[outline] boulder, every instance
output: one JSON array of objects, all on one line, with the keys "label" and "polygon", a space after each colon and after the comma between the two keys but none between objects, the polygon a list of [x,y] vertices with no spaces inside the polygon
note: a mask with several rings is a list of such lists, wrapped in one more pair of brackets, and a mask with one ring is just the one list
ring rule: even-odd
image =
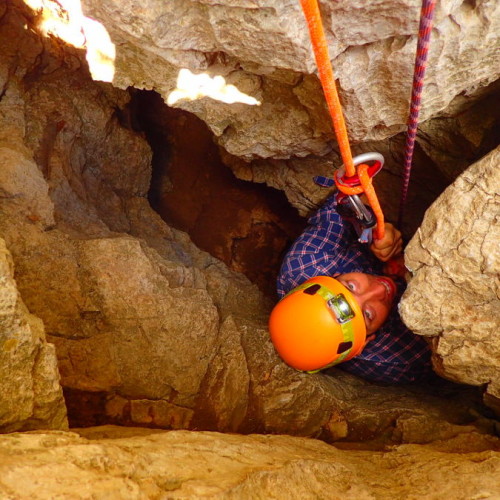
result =
[{"label": "boulder", "polygon": [[439,198],[426,213],[423,223],[406,249],[405,262],[413,277],[400,305],[400,311],[405,322],[414,332],[432,338],[434,368],[437,373],[456,382],[486,387],[487,402],[498,409],[500,398],[500,280],[500,200],[499,196],[500,176],[500,148],[497,148],[463,173]]},{"label": "boulder", "polygon": [[54,346],[46,341],[43,323],[41,319],[29,313],[19,294],[14,277],[14,268],[12,258],[5,245],[4,240],[0,238],[0,370],[2,374],[0,381],[0,432],[10,432],[35,429],[67,429],[68,425]]},{"label": "boulder", "polygon": [[344,449],[310,439],[286,436],[221,434],[208,432],[162,431],[116,428],[108,426],[69,432],[40,432],[0,436],[0,496],[20,499],[85,498],[208,498],[212,499],[299,498],[341,498],[351,500],[382,498],[404,499],[417,498],[452,498],[458,500],[474,498],[495,498],[499,496],[500,456],[498,438],[471,433],[464,434],[425,445],[403,445],[384,450]]}]

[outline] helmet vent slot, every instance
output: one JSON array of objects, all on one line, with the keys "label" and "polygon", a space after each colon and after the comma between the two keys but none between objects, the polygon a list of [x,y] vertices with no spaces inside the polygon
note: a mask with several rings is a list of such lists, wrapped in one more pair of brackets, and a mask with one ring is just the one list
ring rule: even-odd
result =
[{"label": "helmet vent slot", "polygon": [[349,341],[347,342],[342,342],[339,344],[337,354],[341,354],[348,350],[352,347],[353,343]]},{"label": "helmet vent slot", "polygon": [[304,293],[311,295],[314,295],[321,287],[321,285],[317,284],[315,284],[309,287],[304,290]]}]

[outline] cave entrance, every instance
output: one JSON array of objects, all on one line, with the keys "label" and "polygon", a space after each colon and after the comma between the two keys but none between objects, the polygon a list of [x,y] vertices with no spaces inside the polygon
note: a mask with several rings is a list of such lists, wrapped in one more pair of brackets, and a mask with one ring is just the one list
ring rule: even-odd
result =
[{"label": "cave entrance", "polygon": [[232,270],[243,273],[267,295],[275,296],[275,283],[283,253],[304,228],[305,221],[289,203],[282,192],[267,186],[238,179],[223,162],[212,133],[204,122],[191,113],[167,106],[157,92],[132,89],[131,109],[133,126],[144,133],[153,151],[152,166],[152,178],[149,196],[150,204],[170,226],[188,233],[196,245],[222,261]]}]

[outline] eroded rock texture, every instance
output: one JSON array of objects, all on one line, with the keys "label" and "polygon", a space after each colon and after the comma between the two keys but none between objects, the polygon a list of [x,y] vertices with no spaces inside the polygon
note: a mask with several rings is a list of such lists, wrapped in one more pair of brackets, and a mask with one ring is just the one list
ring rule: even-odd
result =
[{"label": "eroded rock texture", "polygon": [[[96,16],[105,26],[86,19],[74,33],[69,30],[78,2],[39,0],[0,0],[0,367],[0,431],[67,427],[57,367],[72,424],[86,425],[103,422],[171,429],[209,429],[233,434],[97,429],[77,433],[57,432],[13,434],[0,437],[0,496],[8,498],[113,497],[303,498],[339,495],[343,498],[498,498],[498,425],[483,408],[478,390],[437,379],[429,386],[389,387],[365,382],[335,369],[328,374],[305,375],[286,367],[276,355],[267,335],[267,317],[272,304],[248,279],[196,247],[186,233],[169,227],[148,204],[152,150],[126,114],[131,95],[118,87],[156,88],[166,100],[175,88],[180,67],[220,76],[262,102],[261,106],[226,104],[207,98],[173,103],[200,116],[217,136],[224,159],[241,178],[281,188],[304,216],[325,196],[310,182],[311,175],[331,173],[331,161],[338,159],[310,53],[305,25],[296,1],[238,0],[83,2],[84,13]],[[437,302],[429,318],[425,297],[417,296],[414,308],[423,322],[414,326],[420,333],[435,336],[436,368],[445,377],[475,385],[488,383],[488,405],[496,406],[499,354],[495,342],[494,320],[498,317],[498,177],[497,152],[466,172],[451,189],[470,210],[452,211],[445,195],[438,204],[442,220],[430,214],[408,252],[417,273],[407,297],[414,295],[417,283]],[[444,113],[426,122],[416,160],[431,167],[416,172],[416,197],[429,202],[456,174],[453,155],[458,156],[460,172],[495,140],[494,81],[498,74],[498,2],[440,2],[423,117]],[[401,146],[400,135],[378,143],[401,129],[405,119],[418,10],[417,1],[351,2],[323,2],[327,30],[349,124],[358,151],[381,150],[390,159]],[[113,84],[93,82],[84,59],[92,46],[112,70]],[[381,197],[391,204],[397,170],[394,161],[386,171]],[[279,436],[236,436],[253,432],[307,436],[338,443],[337,449],[317,441]],[[90,35],[107,31],[116,45],[114,54]],[[446,154],[452,136],[464,139],[460,153]],[[51,14],[68,20],[64,34],[56,30]]]},{"label": "eroded rock texture", "polygon": [[[196,114],[210,127],[225,156],[225,161],[241,179],[265,183],[284,192],[292,205],[305,217],[326,195],[311,182],[312,175],[330,175],[341,163],[331,124],[317,77],[307,29],[298,0],[262,1],[227,0],[215,2],[188,0],[138,2],[83,0],[83,13],[101,22],[115,46],[112,81],[115,86],[154,89],[170,104]],[[498,133],[490,133],[500,121],[500,108],[490,96],[499,94],[494,85],[499,73],[499,3],[491,0],[457,2],[450,0],[437,4],[421,119],[426,124],[420,131],[415,158],[418,167],[413,171],[404,233],[409,239],[419,225],[425,210],[452,179],[499,143]],[[404,130],[408,112],[420,2],[416,0],[367,2],[351,0],[341,3],[319,2],[354,154],[375,151],[385,154],[386,167],[375,180],[387,218],[396,221],[405,138],[395,135]],[[261,103],[257,106],[241,103],[230,104],[206,96],[199,86],[187,88],[179,79],[182,70],[220,78]],[[93,46],[91,30],[86,30],[87,46]],[[182,99],[172,100],[181,88]]]},{"label": "eroded rock texture", "polygon": [[406,261],[414,276],[401,304],[401,311],[405,321],[411,329],[419,334],[433,337],[434,365],[437,372],[446,377],[463,383],[486,386],[488,402],[495,408],[500,409],[500,210],[500,147],[491,153],[460,176],[440,197],[428,211],[422,225],[406,250]]},{"label": "eroded rock texture", "polygon": [[477,434],[464,434],[428,445],[402,445],[385,451],[343,450],[318,441],[286,436],[242,436],[202,432],[194,433],[185,431],[153,432],[145,430],[107,427],[83,430],[81,434],[64,432],[0,435],[0,496],[17,499],[88,498],[125,498],[129,499],[166,498],[253,499],[280,498],[294,499],[339,498],[351,500],[370,499],[429,499],[452,498],[456,500],[469,500],[473,498],[499,498],[500,455],[498,439]]},{"label": "eroded rock texture", "polygon": [[0,432],[8,432],[41,428],[50,429],[67,429],[66,410],[60,384],[54,345],[46,342],[43,322],[28,312],[18,292],[13,276],[14,269],[11,256],[5,246],[4,240],[0,239],[0,371],[2,375],[0,379]]},{"label": "eroded rock texture", "polygon": [[[2,215],[0,229],[16,263],[17,286],[30,311],[40,313],[50,341],[56,345],[63,386],[88,391],[120,392],[124,397],[164,402],[167,406],[162,415],[170,411],[169,404],[175,400],[178,413],[190,415],[200,385],[214,350],[219,318],[217,309],[207,290],[206,278],[200,268],[213,265],[212,275],[218,277],[217,268],[225,268],[208,256],[201,256],[197,266],[191,265],[199,253],[183,234],[175,237],[149,206],[145,196],[149,186],[151,152],[144,139],[121,125],[114,111],[128,101],[127,93],[93,83],[75,51],[61,52],[61,46],[22,28],[33,20],[20,6],[9,4],[3,19],[2,33],[5,44],[3,95],[0,105],[2,124]],[[164,257],[144,241],[130,236],[143,230],[151,235]],[[248,297],[260,295],[248,282],[244,281]],[[178,415],[179,426],[188,425]]]},{"label": "eroded rock texture", "polygon": [[[179,429],[190,428],[240,432],[290,433],[333,440],[387,440],[394,443],[418,440],[409,421],[416,422],[429,435],[451,425],[472,424],[492,430],[492,425],[470,412],[475,402],[461,400],[450,393],[449,400],[421,389],[380,387],[376,392],[371,385],[336,370],[330,376],[301,374],[285,366],[275,354],[267,333],[267,317],[272,304],[242,275],[231,271],[220,261],[196,248],[185,233],[172,229],[152,210],[146,198],[151,176],[151,151],[143,136],[135,132],[124,117],[129,94],[106,83],[92,82],[82,52],[40,32],[40,16],[20,2],[1,3],[3,13],[0,36],[3,41],[0,112],[0,144],[2,155],[0,231],[13,258],[17,288],[29,311],[43,321],[48,339],[56,347],[61,377],[73,421],[85,425],[101,421]],[[96,406],[84,408],[88,400]]]},{"label": "eroded rock texture", "polygon": [[[167,99],[176,86],[180,68],[222,76],[229,82],[261,102],[261,106],[229,105],[209,99],[179,101],[176,105],[195,113],[208,123],[221,145],[232,155],[248,158],[287,158],[291,156],[322,155],[329,150],[332,134],[315,71],[306,24],[298,0],[222,1],[152,1],[145,2],[84,0],[82,4],[85,15],[95,18],[105,26],[117,47],[114,82],[119,87],[136,86],[156,89]],[[352,140],[362,142],[387,138],[402,130],[407,117],[420,4],[417,0],[369,2],[350,0],[342,3],[321,2],[322,14]],[[497,79],[499,65],[498,37],[500,17],[498,1],[458,2],[450,0],[438,4],[421,118],[426,119],[445,109],[457,95],[471,93]]]}]

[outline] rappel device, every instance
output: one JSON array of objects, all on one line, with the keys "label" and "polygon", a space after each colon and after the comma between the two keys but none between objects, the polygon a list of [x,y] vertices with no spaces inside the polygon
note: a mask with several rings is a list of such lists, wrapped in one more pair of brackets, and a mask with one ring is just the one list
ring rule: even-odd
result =
[{"label": "rappel device", "polygon": [[[341,191],[337,198],[337,211],[343,218],[352,224],[358,236],[358,242],[365,244],[371,244],[373,237],[373,229],[377,222],[375,215],[371,207],[364,204],[359,195],[355,194],[350,195],[346,194]],[[368,164],[367,174],[372,178],[380,171],[384,163],[384,159],[382,155],[378,153],[366,153],[353,158],[354,167],[363,164]],[[360,181],[357,174],[351,177],[346,177],[343,166],[335,174],[337,186],[340,184],[349,187],[356,187],[360,185]]]},{"label": "rappel device", "polygon": [[[310,38],[318,70],[318,74],[325,96],[343,163],[342,172],[336,172],[334,177],[336,185],[340,192],[349,197],[344,207],[355,215],[356,224],[360,230],[359,238],[366,242],[371,241],[371,233],[374,226],[376,232],[375,237],[379,239],[383,238],[385,231],[384,216],[371,181],[372,177],[379,171],[383,164],[383,157],[377,153],[370,153],[356,157],[356,162],[352,156],[347,131],[340,101],[338,96],[333,69],[331,64],[317,0],[300,0],[310,34]],[[364,210],[360,198],[355,198],[363,192],[366,196],[373,213]],[[372,213],[376,221],[375,225],[372,224]],[[367,161],[372,161],[372,165],[367,165]]]},{"label": "rappel device", "polygon": [[[370,179],[380,170],[383,160],[378,168],[367,167],[360,157],[352,158],[347,131],[337,90],[317,0],[300,0],[307,23],[320,81],[323,89],[345,170],[340,176],[335,175],[335,183],[340,192],[349,197],[344,204],[348,213],[353,214],[360,241],[369,243],[372,228],[375,227],[375,237],[380,240],[384,235],[384,217]],[[405,167],[399,217],[399,225],[401,225],[408,187],[418,120],[425,71],[436,0],[422,0],[412,92],[405,153]],[[366,194],[372,213],[376,220],[376,225],[372,225],[369,209],[364,209],[357,196],[363,192]]]}]

